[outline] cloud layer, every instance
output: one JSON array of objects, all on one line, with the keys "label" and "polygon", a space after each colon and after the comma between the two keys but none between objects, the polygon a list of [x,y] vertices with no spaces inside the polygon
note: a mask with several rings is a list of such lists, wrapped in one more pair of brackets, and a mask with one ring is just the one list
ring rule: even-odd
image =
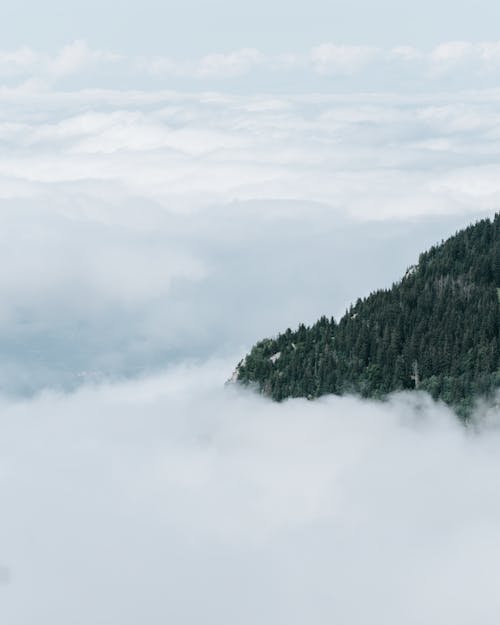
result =
[{"label": "cloud layer", "polygon": [[490,91],[443,95],[398,96],[390,95],[235,96],[221,93],[131,92],[102,90],[63,92],[44,92],[35,87],[5,90],[0,95],[3,107],[0,123],[0,139],[5,147],[0,162],[0,198],[27,198],[48,193],[62,202],[77,188],[79,196],[142,198],[176,211],[236,200],[281,199],[322,202],[362,219],[414,217],[426,214],[490,211],[498,207],[498,92]]},{"label": "cloud layer", "polygon": [[88,90],[58,91],[27,85],[1,91],[0,136],[0,263],[9,269],[0,275],[0,340],[3,356],[0,366],[0,387],[5,391],[26,392],[55,384],[67,388],[96,377],[137,374],[175,360],[244,351],[259,338],[326,314],[339,316],[351,301],[400,277],[422,250],[470,221],[498,209],[500,194],[498,120],[498,93],[490,91],[456,95],[394,96],[383,95],[234,95],[200,92]]},{"label": "cloud layer", "polygon": [[465,431],[447,410],[420,396],[398,397],[385,404],[364,403],[354,399],[326,398],[318,402],[294,401],[279,405],[222,387],[228,361],[210,361],[200,367],[176,368],[158,377],[116,386],[90,387],[70,396],[47,395],[23,403],[1,401],[0,479],[3,509],[0,521],[0,564],[5,574],[0,588],[2,617],[13,625],[34,622],[53,625],[97,623],[203,623],[281,624],[370,622],[387,625],[434,623],[459,625],[474,622],[495,624],[500,606],[495,581],[498,568],[500,508],[496,494],[500,470],[499,429],[492,415],[474,430]]},{"label": "cloud layer", "polygon": [[191,58],[127,57],[78,40],[49,55],[27,47],[0,53],[0,425],[0,615],[10,625],[165,624],[324,624],[496,624],[500,607],[498,594],[500,441],[497,408],[479,407],[475,425],[466,431],[449,411],[421,395],[399,396],[378,405],[347,397],[277,404],[223,385],[236,363],[255,340],[323,314],[339,315],[352,300],[399,278],[422,250],[474,219],[498,210],[500,195],[499,91],[472,88],[497,85],[498,43],[450,42],[425,51],[402,45],[392,49],[325,42],[304,53],[269,54],[251,47]]},{"label": "cloud layer", "polygon": [[[200,83],[206,85],[215,82],[233,81],[247,77],[250,81],[247,85],[271,85],[272,81],[284,90],[302,80],[306,92],[312,84],[335,87],[337,78],[339,87],[387,89],[421,88],[424,84],[431,88],[497,85],[500,68],[500,42],[447,41],[426,50],[407,45],[400,45],[390,48],[322,42],[305,52],[289,50],[273,54],[251,47],[225,51],[214,51],[196,58],[182,58],[163,56],[130,56],[107,50],[93,49],[82,39],[69,43],[54,53],[41,52],[27,46],[12,50],[0,51],[0,79],[4,81],[35,80],[47,85],[79,78],[86,87],[101,85],[104,81],[115,86],[126,76],[128,81],[156,84],[160,81],[168,81],[175,86]],[[310,82],[316,77],[320,82]]]}]

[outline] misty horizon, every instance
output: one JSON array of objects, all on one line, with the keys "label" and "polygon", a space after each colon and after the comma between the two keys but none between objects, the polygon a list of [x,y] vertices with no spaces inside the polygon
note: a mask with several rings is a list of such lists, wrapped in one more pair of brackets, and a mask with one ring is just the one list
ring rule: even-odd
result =
[{"label": "misty horizon", "polygon": [[498,398],[479,398],[466,425],[450,407],[422,392],[394,393],[380,401],[330,395],[311,401],[301,398],[274,402],[251,388],[224,384],[257,341],[327,316],[339,319],[354,302],[401,279],[423,252],[465,227],[500,211],[500,42],[496,31],[500,10],[491,0],[480,0],[474,7],[449,3],[369,1],[215,2],[74,2],[27,0],[0,7],[0,497],[0,622],[10,625],[361,625],[496,625],[498,618],[500,436]]}]

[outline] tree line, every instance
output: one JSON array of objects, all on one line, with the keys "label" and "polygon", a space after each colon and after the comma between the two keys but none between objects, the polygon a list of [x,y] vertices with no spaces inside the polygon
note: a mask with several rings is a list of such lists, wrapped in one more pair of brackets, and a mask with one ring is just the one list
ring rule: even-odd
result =
[{"label": "tree line", "polygon": [[238,367],[238,380],[245,385],[254,385],[263,393],[279,401],[289,397],[315,398],[328,393],[341,394],[352,393],[371,398],[381,398],[394,391],[419,388],[455,407],[460,414],[467,415],[476,397],[491,395],[500,384],[499,362],[500,354],[500,213],[492,219],[481,220],[421,254],[417,265],[409,269],[401,280],[387,289],[378,290],[353,304],[338,322],[332,317],[323,316],[312,326],[301,325],[295,330],[288,329],[276,337],[258,342]]}]

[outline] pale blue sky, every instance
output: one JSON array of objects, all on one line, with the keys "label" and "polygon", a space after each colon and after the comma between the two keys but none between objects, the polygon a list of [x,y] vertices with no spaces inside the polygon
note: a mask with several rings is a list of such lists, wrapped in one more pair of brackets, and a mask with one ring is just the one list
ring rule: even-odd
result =
[{"label": "pale blue sky", "polygon": [[77,38],[83,38],[93,46],[111,48],[125,54],[162,54],[186,56],[250,46],[259,48],[269,53],[286,50],[303,51],[313,45],[326,41],[341,43],[387,46],[406,44],[425,47],[452,40],[485,41],[497,39],[500,19],[500,5],[490,0],[478,0],[471,2],[423,0],[419,2],[395,0],[368,1],[288,0],[237,2],[230,0],[167,2],[156,0],[131,1],[118,3],[107,0],[91,0],[75,2],[64,0],[20,0],[16,3],[2,3],[0,10],[1,47],[5,49],[24,44],[51,51]]}]

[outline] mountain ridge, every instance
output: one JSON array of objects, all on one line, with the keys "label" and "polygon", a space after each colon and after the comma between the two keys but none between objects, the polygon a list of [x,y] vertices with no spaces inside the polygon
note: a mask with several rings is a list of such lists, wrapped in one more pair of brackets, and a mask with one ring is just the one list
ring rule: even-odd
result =
[{"label": "mountain ridge", "polygon": [[379,289],[353,304],[339,320],[324,316],[308,327],[301,323],[294,332],[290,328],[275,337],[260,340],[237,366],[235,378],[240,384],[254,386],[262,393],[278,401],[292,397],[314,398],[326,394],[355,394],[371,398],[382,398],[393,392],[414,389],[424,390],[455,408],[459,414],[466,416],[478,396],[490,396],[500,385],[500,212],[492,218],[480,220],[420,254],[417,264],[410,266],[402,278],[387,289]]}]

